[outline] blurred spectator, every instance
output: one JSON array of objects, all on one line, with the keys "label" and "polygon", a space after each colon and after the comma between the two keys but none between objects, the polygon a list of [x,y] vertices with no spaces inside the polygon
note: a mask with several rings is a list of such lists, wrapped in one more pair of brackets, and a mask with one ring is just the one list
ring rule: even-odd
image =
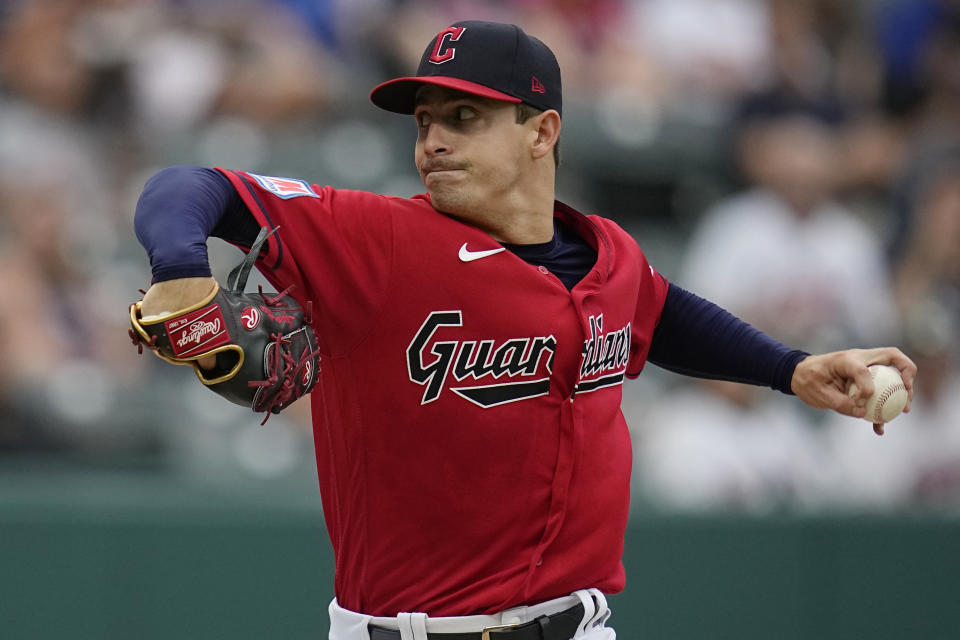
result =
[{"label": "blurred spectator", "polygon": [[[633,55],[648,61],[652,81],[646,88],[663,97],[663,107],[716,122],[727,117],[745,95],[760,94],[768,101],[798,105],[822,105],[837,114],[845,103],[860,104],[875,99],[879,82],[879,68],[870,49],[869,35],[856,4],[824,0],[797,2],[790,0],[646,0],[630,4],[628,29],[621,24],[618,30],[628,32]],[[611,74],[606,84],[617,85],[618,76]],[[610,65],[618,74],[620,65]]]},{"label": "blurred spectator", "polygon": [[[337,30],[337,0],[267,0],[275,4],[289,8],[300,22],[301,20],[311,34],[327,48],[334,50],[339,46],[340,42],[339,34]],[[356,1],[352,4],[363,4]]]},{"label": "blurred spectator", "polygon": [[[771,45],[766,4],[749,0],[645,0],[637,2],[606,3],[602,35],[557,54],[564,72],[565,95],[570,87],[570,103],[585,109],[592,134],[583,140],[602,146],[597,159],[612,155],[612,165],[629,176],[638,158],[623,153],[662,146],[666,152],[676,145],[684,145],[682,155],[710,154],[709,135],[704,136],[696,127],[716,127],[727,119],[730,110],[744,92],[760,87],[771,74],[769,62]],[[564,33],[555,29],[555,41],[578,42],[568,34],[586,21],[580,18]],[[658,165],[678,162],[667,153],[654,154]],[[597,172],[609,179],[609,168]],[[623,190],[630,191],[630,185],[622,185]]]},{"label": "blurred spectator", "polygon": [[955,307],[947,310],[938,298],[931,298],[924,304],[916,304],[907,316],[905,345],[910,350],[919,366],[924,367],[924,377],[917,389],[917,399],[902,428],[907,429],[913,424],[917,430],[913,435],[915,444],[921,452],[910,488],[907,503],[940,508],[956,514],[960,513],[960,423],[956,420],[960,410],[960,348],[955,341],[960,332],[960,318]]},{"label": "blurred spectator", "polygon": [[93,92],[94,83],[87,64],[71,45],[71,29],[74,22],[84,9],[86,2],[19,2],[6,9],[0,37],[0,68],[4,85],[36,105],[62,113],[74,113],[84,108]]},{"label": "blurred spectator", "polygon": [[[806,113],[833,126],[832,134],[838,137],[843,145],[843,153],[834,169],[835,189],[845,195],[876,195],[885,198],[893,176],[899,171],[905,145],[903,128],[885,118],[877,106],[882,90],[882,63],[874,47],[871,18],[861,3],[838,2],[834,0],[812,0],[804,2],[785,0],[770,0],[769,5],[772,48],[771,72],[760,89],[750,92],[740,104],[737,118],[744,121],[794,110]],[[875,198],[869,206],[879,206]]]},{"label": "blurred spectator", "polygon": [[877,41],[884,68],[882,106],[894,116],[910,116],[930,102],[932,95],[945,91],[958,91],[957,67],[958,33],[960,26],[960,4],[955,0],[896,0],[886,4],[879,13],[877,21]]},{"label": "blurred spectator", "polygon": [[960,353],[955,342],[960,326],[955,315],[943,307],[938,298],[916,299],[906,319],[903,346],[923,371],[917,382],[911,412],[898,417],[887,426],[883,438],[877,438],[859,421],[831,416],[825,426],[826,444],[823,472],[832,489],[822,496],[822,505],[845,509],[890,511],[921,507],[953,514],[960,513],[960,424],[956,421],[960,407]]},{"label": "blurred spectator", "polygon": [[682,384],[656,397],[650,410],[637,417],[638,426],[633,429],[634,445],[639,457],[634,472],[634,485],[641,500],[660,508],[699,511],[723,510],[762,513],[800,504],[814,504],[821,491],[819,487],[821,458],[816,441],[811,438],[806,417],[800,406],[773,395],[770,390],[720,381],[699,381],[692,384]]},{"label": "blurred spectator", "polygon": [[960,320],[960,140],[917,159],[911,167],[911,178],[904,186],[904,221],[895,245],[896,249],[894,266],[897,301],[903,315],[910,315],[915,307],[929,299],[941,300]]},{"label": "blurred spectator", "polygon": [[896,315],[892,300],[887,267],[878,234],[835,200],[837,170],[841,152],[832,129],[825,123],[802,113],[790,113],[761,119],[745,126],[740,145],[743,171],[751,186],[723,201],[706,213],[688,246],[684,269],[678,283],[712,300],[784,342],[812,352],[829,351],[847,345],[882,343],[894,335]]},{"label": "blurred spectator", "polygon": [[[826,352],[847,346],[880,343],[894,339],[898,321],[880,234],[842,204],[838,197],[844,175],[842,138],[838,133],[847,115],[800,46],[780,62],[792,63],[767,92],[752,94],[745,102],[736,128],[735,151],[746,187],[715,204],[704,215],[690,239],[677,283],[715,302],[787,344],[813,352]],[[825,419],[765,390],[723,381],[678,385],[679,389],[657,398],[638,431],[639,476],[655,501],[681,508],[768,509],[772,507],[815,505],[829,485],[817,468],[825,453],[814,421]],[[777,43],[783,56],[784,38]]]},{"label": "blurred spectator", "polygon": [[[126,328],[122,316],[115,313],[115,301],[106,288],[117,279],[103,277],[109,270],[115,238],[104,210],[100,178],[91,160],[93,148],[71,128],[7,108],[0,112],[0,177],[0,294],[7,302],[0,309],[0,349],[5,365],[0,375],[0,402],[8,410],[0,438],[8,447],[33,446],[76,447],[94,442],[104,448],[117,425],[112,422],[124,388],[143,376],[130,365],[122,338]],[[139,437],[137,430],[124,426],[128,436]]]},{"label": "blurred spectator", "polygon": [[818,109],[820,116],[835,122],[849,111],[875,99],[879,88],[879,70],[877,61],[869,50],[869,37],[857,4],[832,0],[809,0],[802,2],[787,0],[769,0],[771,37],[773,41],[773,73],[764,91],[786,104]]},{"label": "blurred spectator", "polygon": [[930,143],[911,160],[899,189],[902,221],[894,247],[893,269],[897,307],[903,320],[904,346],[922,369],[911,413],[898,419],[887,431],[895,439],[882,446],[849,429],[848,425],[831,423],[828,428],[830,448],[837,461],[839,476],[834,497],[846,507],[893,509],[919,505],[957,512],[960,507],[960,426],[955,418],[960,410],[960,352],[955,341],[960,330],[960,143],[948,139]]},{"label": "blurred spectator", "polygon": [[132,0],[82,0],[77,2],[25,0],[14,5],[0,33],[0,77],[6,86],[35,104],[62,114],[85,118],[112,129],[142,133],[143,126],[164,133],[190,128],[215,114],[239,115],[265,125],[286,118],[310,117],[325,107],[338,85],[337,68],[314,39],[308,28],[297,21],[289,10],[251,0],[231,4],[228,12],[221,4],[136,2]]},{"label": "blurred spectator", "polygon": [[726,116],[731,105],[746,91],[757,89],[770,78],[772,71],[769,64],[772,47],[768,7],[763,3],[741,0],[648,0],[632,4],[632,28],[627,30],[631,35],[634,52],[650,62],[653,79],[650,88],[662,96],[663,108],[675,109],[715,120]]}]

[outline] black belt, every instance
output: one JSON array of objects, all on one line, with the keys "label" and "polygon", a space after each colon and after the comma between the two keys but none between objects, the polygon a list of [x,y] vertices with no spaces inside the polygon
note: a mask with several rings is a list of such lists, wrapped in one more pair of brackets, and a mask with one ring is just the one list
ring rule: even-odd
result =
[{"label": "black belt", "polygon": [[[514,625],[494,626],[481,631],[466,633],[427,633],[428,640],[571,640],[584,617],[584,604],[579,604],[569,609],[548,616],[543,615],[530,622]],[[400,631],[369,624],[370,640],[401,640]]]}]

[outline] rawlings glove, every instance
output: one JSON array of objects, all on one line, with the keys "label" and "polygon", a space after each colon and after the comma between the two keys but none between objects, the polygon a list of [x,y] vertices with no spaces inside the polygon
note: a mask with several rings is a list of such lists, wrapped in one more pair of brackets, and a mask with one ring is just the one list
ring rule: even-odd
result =
[{"label": "rawlings glove", "polygon": [[[264,227],[243,261],[234,268],[227,278],[228,291],[217,286],[203,301],[173,313],[144,319],[141,314],[141,299],[130,306],[131,338],[141,354],[145,345],[166,362],[192,366],[199,380],[210,389],[232,402],[266,413],[264,424],[271,413],[278,413],[312,389],[316,382],[319,364],[319,353],[311,326],[311,304],[303,308],[288,294],[292,287],[275,294],[264,293],[261,286],[257,294],[243,293],[248,276],[264,242],[273,232]],[[208,355],[216,355],[216,366],[208,371],[200,367],[196,360]]]}]

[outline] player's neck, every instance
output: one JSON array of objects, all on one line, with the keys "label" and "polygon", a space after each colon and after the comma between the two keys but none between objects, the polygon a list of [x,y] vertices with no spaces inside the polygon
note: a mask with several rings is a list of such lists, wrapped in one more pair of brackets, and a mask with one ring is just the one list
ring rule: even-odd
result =
[{"label": "player's neck", "polygon": [[512,244],[531,244],[549,242],[553,235],[553,202],[551,199],[548,206],[542,206],[536,209],[517,206],[505,203],[484,213],[476,222],[470,221],[476,226],[486,232],[497,241]]},{"label": "player's neck", "polygon": [[529,183],[522,189],[516,189],[505,195],[501,202],[491,203],[483,218],[485,224],[481,226],[497,241],[513,244],[532,244],[548,242],[553,238],[554,182],[543,180],[533,183]]}]

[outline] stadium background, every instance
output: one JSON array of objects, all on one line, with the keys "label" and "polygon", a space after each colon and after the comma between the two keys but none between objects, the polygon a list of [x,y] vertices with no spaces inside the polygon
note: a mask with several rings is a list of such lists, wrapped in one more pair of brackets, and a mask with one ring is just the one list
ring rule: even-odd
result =
[{"label": "stadium background", "polygon": [[[384,0],[7,0],[0,3],[0,476],[0,638],[323,637],[333,569],[321,515],[305,404],[260,426],[254,415],[216,400],[185,371],[136,354],[126,338],[125,307],[149,281],[149,267],[130,230],[134,203],[147,176],[167,164],[217,165],[399,195],[420,191],[412,165],[413,124],[369,105],[368,90],[385,77],[411,72],[428,38],[457,18],[513,20],[554,47],[564,72],[565,111],[558,195],[578,208],[611,216],[632,232],[659,271],[793,345],[813,351],[898,343],[920,364],[915,411],[891,424],[884,439],[873,437],[867,424],[806,411],[793,399],[760,390],[683,380],[652,368],[623,390],[636,453],[633,507],[625,557],[629,587],[613,599],[614,624],[623,638],[953,637],[958,620],[953,590],[960,566],[960,372],[956,342],[960,303],[960,2],[945,0],[521,0],[482,3]],[[212,240],[213,269],[223,278],[237,251]]]}]

